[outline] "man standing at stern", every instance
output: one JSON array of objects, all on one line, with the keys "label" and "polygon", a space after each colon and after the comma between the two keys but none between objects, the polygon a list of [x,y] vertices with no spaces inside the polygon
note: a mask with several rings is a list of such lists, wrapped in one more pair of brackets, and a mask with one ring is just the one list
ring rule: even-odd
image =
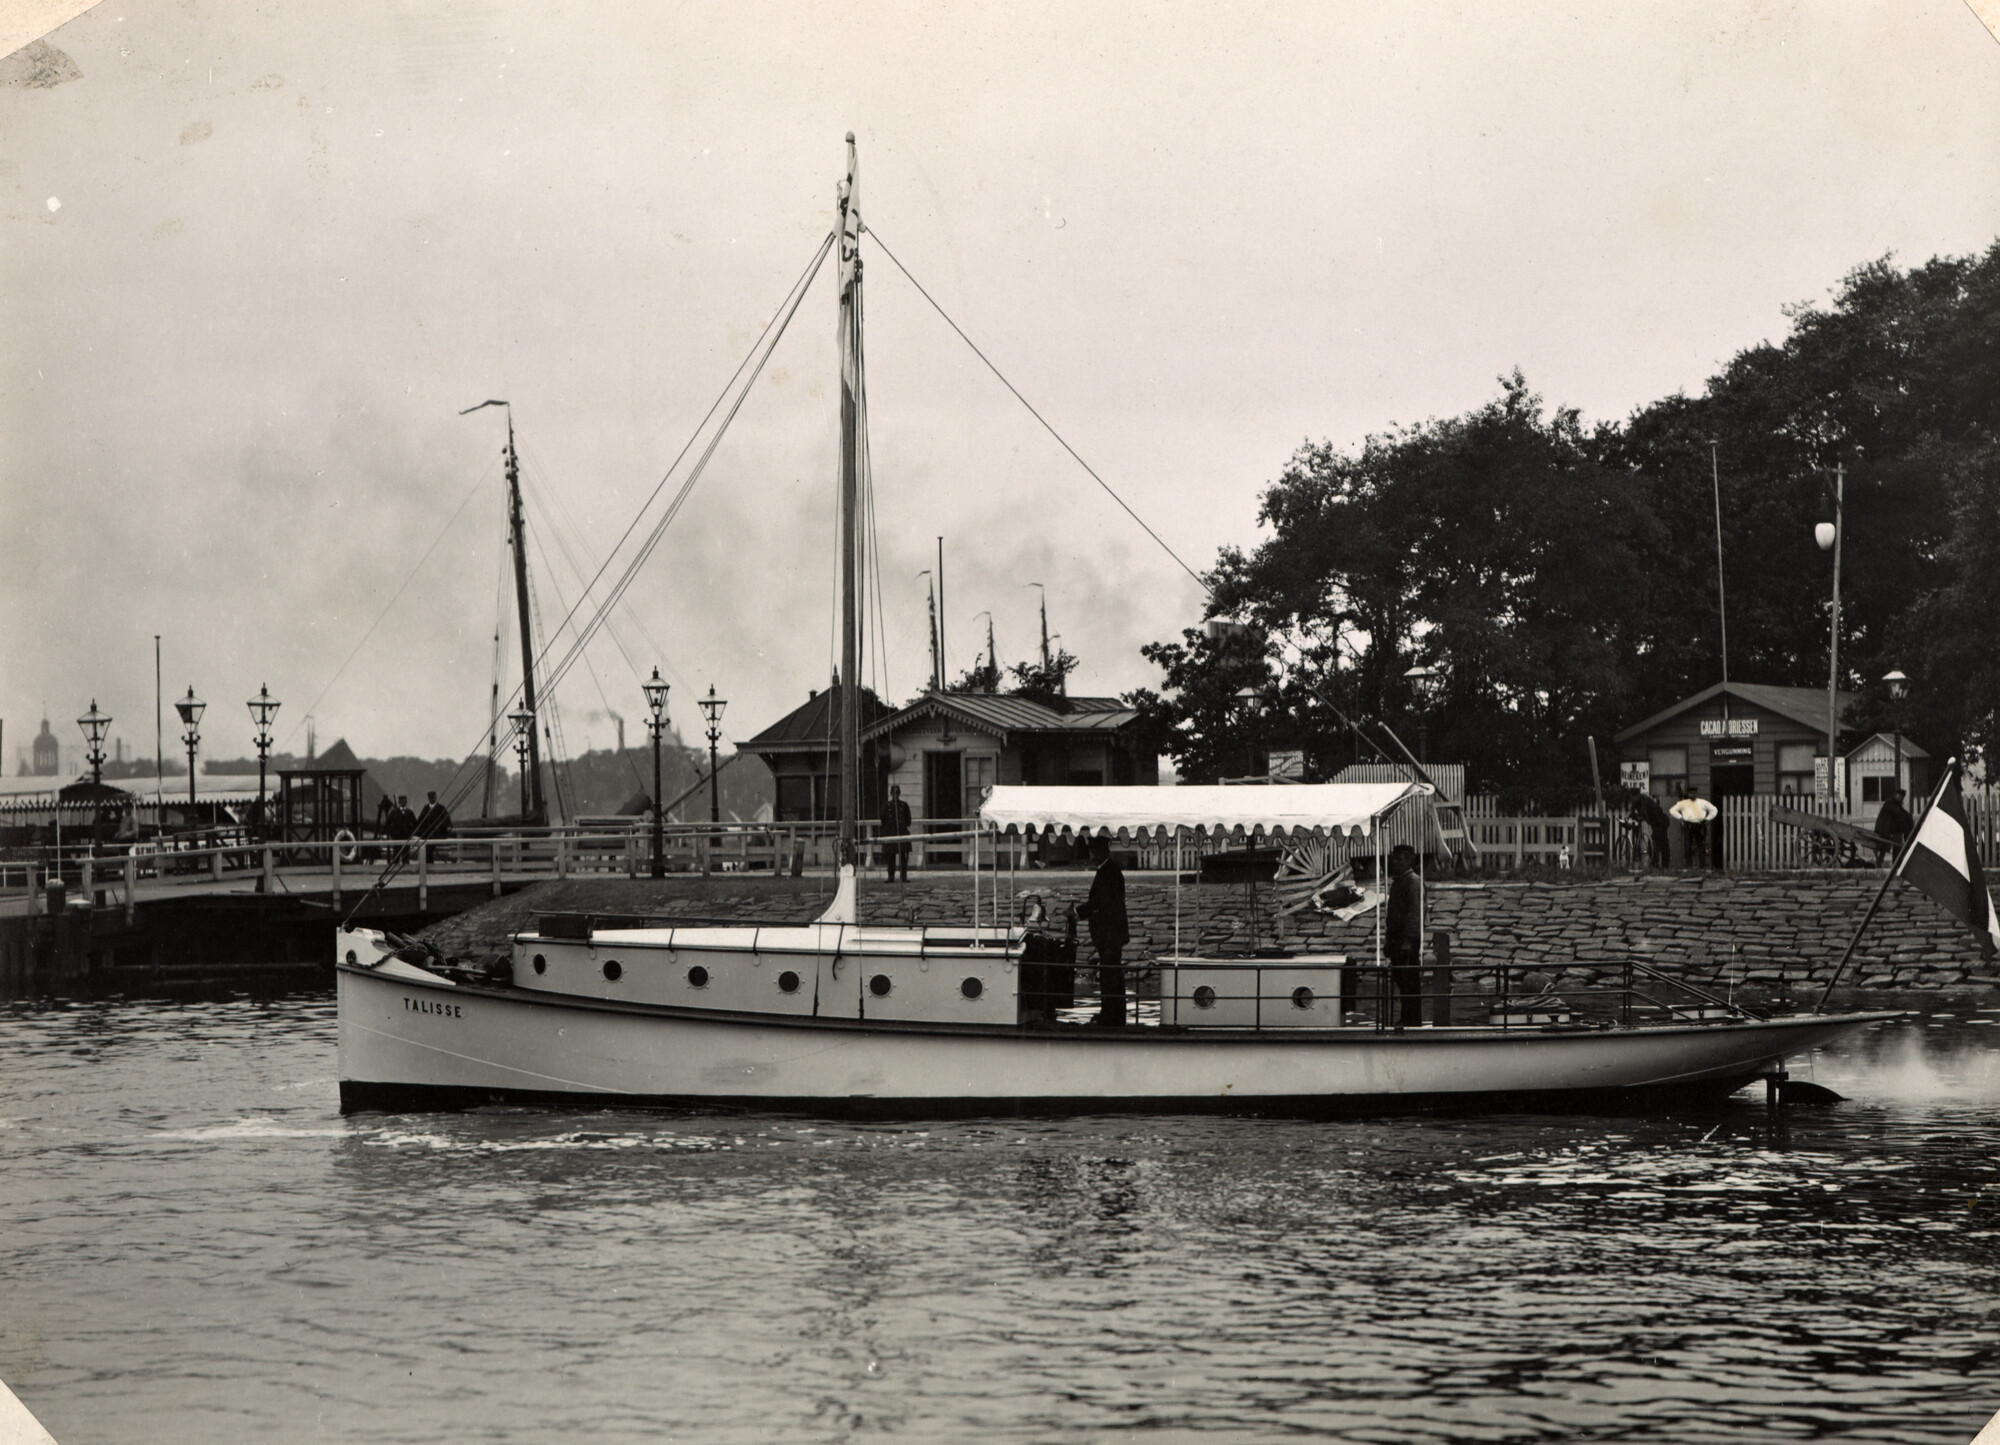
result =
[{"label": "man standing at stern", "polygon": [[1421,962],[1423,898],[1422,881],[1416,867],[1416,851],[1405,843],[1392,848],[1388,860],[1390,884],[1384,923],[1385,943],[1398,1005],[1397,1028],[1422,1024]]},{"label": "man standing at stern", "polygon": [[1089,923],[1093,946],[1098,954],[1101,1003],[1094,1025],[1120,1028],[1126,1023],[1126,984],[1121,953],[1129,938],[1125,883],[1122,868],[1111,853],[1109,836],[1101,833],[1092,838],[1090,854],[1097,866],[1088,897],[1077,913]]}]

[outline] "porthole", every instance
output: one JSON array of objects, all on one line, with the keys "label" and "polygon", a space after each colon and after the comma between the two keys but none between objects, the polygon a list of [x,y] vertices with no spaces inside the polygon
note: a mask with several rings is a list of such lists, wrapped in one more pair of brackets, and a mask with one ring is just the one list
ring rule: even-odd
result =
[{"label": "porthole", "polygon": [[1310,1009],[1315,1001],[1315,995],[1311,987],[1301,986],[1294,990],[1291,996],[1291,1000],[1294,1006],[1302,1010]]},{"label": "porthole", "polygon": [[778,986],[784,994],[793,994],[799,990],[801,981],[799,976],[796,972],[788,970],[779,975]]},{"label": "porthole", "polygon": [[1191,998],[1198,1008],[1207,1009],[1214,1007],[1216,1000],[1215,990],[1211,986],[1203,985],[1196,988]]},{"label": "porthole", "polygon": [[886,974],[878,974],[871,977],[869,981],[869,991],[876,997],[885,997],[890,993],[892,986],[892,980]]},{"label": "porthole", "polygon": [[982,996],[983,990],[983,983],[978,977],[966,977],[961,984],[961,993],[967,1000],[975,1000]]},{"label": "porthole", "polygon": [[346,952],[345,961],[349,965],[356,965],[358,962],[358,957],[355,950],[350,949]]},{"label": "porthole", "polygon": [[541,954],[535,954],[532,960],[533,971],[538,975],[546,974],[547,969],[547,962],[545,956]]},{"label": "porthole", "polygon": [[606,960],[602,967],[603,976],[609,981],[616,982],[622,977],[622,966],[618,960]]},{"label": "porthole", "polygon": [[689,968],[687,974],[687,981],[690,986],[696,988],[705,988],[709,982],[709,972],[705,966],[696,965]]}]

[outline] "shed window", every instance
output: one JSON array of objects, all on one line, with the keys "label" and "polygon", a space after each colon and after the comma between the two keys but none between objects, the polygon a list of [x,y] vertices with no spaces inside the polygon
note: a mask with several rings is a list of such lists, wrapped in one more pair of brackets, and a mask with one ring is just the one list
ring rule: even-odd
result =
[{"label": "shed window", "polygon": [[1654,747],[1649,750],[1650,778],[1650,789],[1656,799],[1669,802],[1677,798],[1688,781],[1688,755],[1686,746]]},{"label": "shed window", "polygon": [[1795,743],[1780,743],[1777,748],[1778,791],[1782,794],[1793,794],[1809,796],[1815,793],[1815,744],[1807,742]]}]

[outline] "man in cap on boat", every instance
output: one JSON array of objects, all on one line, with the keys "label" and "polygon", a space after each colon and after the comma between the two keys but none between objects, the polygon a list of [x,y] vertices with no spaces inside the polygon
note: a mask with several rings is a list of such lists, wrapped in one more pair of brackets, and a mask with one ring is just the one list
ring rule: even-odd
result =
[{"label": "man in cap on boat", "polygon": [[1098,832],[1091,841],[1090,853],[1097,867],[1087,899],[1077,912],[1089,925],[1093,945],[1098,955],[1101,1004],[1094,1025],[1122,1028],[1126,1021],[1126,984],[1121,953],[1129,938],[1124,874],[1112,852],[1109,835]]},{"label": "man in cap on boat", "polygon": [[1398,1005],[1395,1027],[1416,1026],[1422,1024],[1422,984],[1421,963],[1423,899],[1422,880],[1417,870],[1415,849],[1407,844],[1397,844],[1390,852],[1387,865],[1391,881],[1384,921],[1385,944]]}]

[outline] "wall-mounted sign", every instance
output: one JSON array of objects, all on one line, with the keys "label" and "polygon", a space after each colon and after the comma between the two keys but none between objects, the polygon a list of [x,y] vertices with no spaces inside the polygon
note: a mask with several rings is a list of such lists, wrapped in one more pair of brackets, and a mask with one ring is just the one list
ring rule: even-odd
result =
[{"label": "wall-mounted sign", "polygon": [[1716,737],[1729,736],[1736,737],[1759,735],[1759,720],[1755,718],[1732,718],[1727,720],[1719,719],[1704,719],[1699,722],[1700,735],[1704,737]]},{"label": "wall-mounted sign", "polygon": [[1814,793],[1817,798],[1824,799],[1829,796],[1829,782],[1830,776],[1827,756],[1819,755],[1814,757]]},{"label": "wall-mounted sign", "polygon": [[1754,761],[1754,746],[1748,743],[1717,743],[1710,746],[1711,763],[1724,765],[1749,764]]},{"label": "wall-mounted sign", "polygon": [[1305,753],[1301,750],[1274,750],[1269,753],[1267,776],[1274,781],[1302,783],[1305,777]]},{"label": "wall-mounted sign", "polygon": [[1641,791],[1647,791],[1650,780],[1650,763],[1647,759],[1638,761],[1623,761],[1620,765],[1620,780],[1623,785]]}]

